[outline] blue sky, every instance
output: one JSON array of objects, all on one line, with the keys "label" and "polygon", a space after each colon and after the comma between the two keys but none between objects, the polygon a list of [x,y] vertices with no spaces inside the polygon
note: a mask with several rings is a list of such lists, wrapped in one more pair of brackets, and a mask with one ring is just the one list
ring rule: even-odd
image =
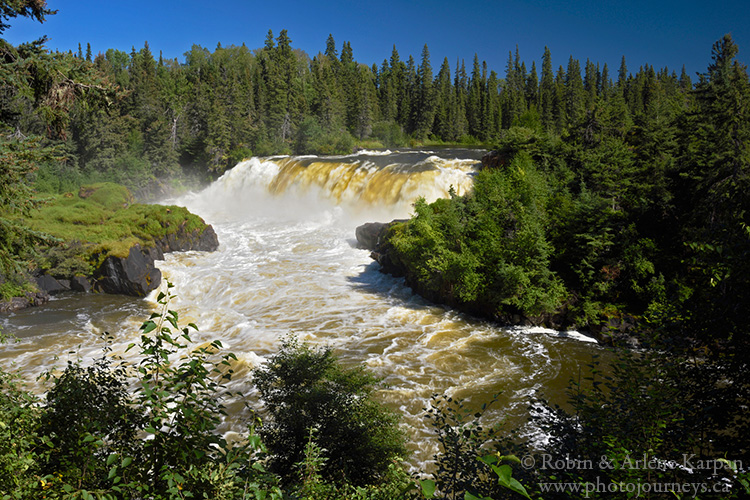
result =
[{"label": "blue sky", "polygon": [[262,46],[269,28],[276,34],[287,28],[293,46],[313,56],[324,49],[327,36],[332,33],[339,49],[345,40],[351,43],[356,61],[370,65],[389,57],[394,43],[403,61],[411,54],[419,62],[423,45],[428,44],[435,73],[446,56],[453,70],[458,59],[464,59],[469,70],[475,53],[503,77],[508,54],[517,46],[529,69],[534,60],[539,71],[545,44],[551,49],[554,67],[567,65],[569,56],[608,65],[612,75],[616,75],[623,54],[631,73],[646,63],[679,71],[684,63],[690,76],[705,70],[710,61],[712,44],[726,33],[731,32],[740,49],[739,60],[746,64],[750,61],[750,7],[745,0],[715,1],[602,0],[528,1],[425,0],[406,2],[331,0],[323,2],[275,0],[254,1],[142,0],[48,0],[48,6],[59,11],[42,25],[25,19],[14,19],[3,37],[14,44],[49,35],[49,48],[76,51],[79,43],[90,43],[94,54],[114,48],[128,52],[142,47],[147,40],[153,53],[184,61],[183,55],[194,43],[213,50],[219,42],[226,46],[246,44],[251,49]]}]

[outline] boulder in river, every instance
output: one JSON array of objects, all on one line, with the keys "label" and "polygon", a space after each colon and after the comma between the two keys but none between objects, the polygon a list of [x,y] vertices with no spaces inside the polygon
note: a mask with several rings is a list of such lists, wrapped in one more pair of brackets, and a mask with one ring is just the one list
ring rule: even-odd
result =
[{"label": "boulder in river", "polygon": [[142,297],[158,287],[161,281],[161,271],[155,267],[154,263],[156,252],[150,249],[143,249],[137,244],[131,247],[127,257],[120,257],[110,256],[106,258],[94,275],[95,280],[94,289],[112,294],[119,294]]}]

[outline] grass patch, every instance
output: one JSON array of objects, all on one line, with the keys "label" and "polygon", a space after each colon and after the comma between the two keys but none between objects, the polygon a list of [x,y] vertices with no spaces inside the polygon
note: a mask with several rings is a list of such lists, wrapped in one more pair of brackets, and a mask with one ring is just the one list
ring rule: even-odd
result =
[{"label": "grass patch", "polygon": [[[183,207],[139,204],[133,202],[133,197],[126,187],[111,183],[100,183],[81,187],[78,193],[69,193],[49,196],[45,205],[19,221],[36,231],[51,235],[66,242],[62,248],[70,251],[56,249],[53,259],[40,259],[40,267],[45,270],[59,268],[56,262],[68,269],[88,269],[92,266],[96,267],[108,256],[126,257],[132,245],[139,244],[144,248],[156,246],[154,242],[177,232],[182,228],[188,233],[197,230],[202,231],[206,226],[204,221]],[[83,261],[79,267],[75,261]],[[61,252],[66,255],[57,256]]]}]

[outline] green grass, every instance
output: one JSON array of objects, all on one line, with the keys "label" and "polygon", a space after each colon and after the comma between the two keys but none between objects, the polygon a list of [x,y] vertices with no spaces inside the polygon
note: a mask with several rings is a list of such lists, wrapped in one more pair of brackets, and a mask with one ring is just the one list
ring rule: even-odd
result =
[{"label": "green grass", "polygon": [[182,207],[132,203],[133,197],[125,187],[111,183],[101,183],[82,187],[78,193],[48,196],[46,204],[23,219],[23,223],[33,229],[53,236],[67,242],[78,241],[86,248],[90,263],[96,265],[108,256],[126,257],[131,247],[136,244],[146,247],[153,247],[156,240],[177,232],[182,226],[188,232],[205,228],[205,221]]}]

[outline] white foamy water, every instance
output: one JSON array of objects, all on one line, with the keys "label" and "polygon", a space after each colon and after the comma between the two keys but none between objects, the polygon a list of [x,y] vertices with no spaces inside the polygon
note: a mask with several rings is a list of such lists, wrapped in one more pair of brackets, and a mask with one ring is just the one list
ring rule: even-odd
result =
[{"label": "white foamy water", "polygon": [[[169,254],[159,266],[165,277],[175,285],[176,298],[172,305],[184,323],[193,322],[200,326],[195,341],[219,340],[238,357],[232,387],[253,398],[251,371],[277,350],[281,338],[291,333],[314,345],[333,347],[345,365],[364,364],[386,384],[377,396],[401,414],[415,453],[414,463],[424,463],[435,451],[435,441],[422,412],[434,393],[467,399],[477,407],[502,393],[489,416],[508,415],[512,424],[523,420],[531,397],[550,396],[559,401],[567,381],[598,347],[574,339],[576,334],[518,328],[503,329],[429,303],[411,293],[402,280],[381,274],[367,251],[355,248],[354,229],[364,222],[406,217],[417,195],[432,199],[446,195],[452,185],[459,193],[470,189],[474,164],[472,160],[443,159],[426,152],[414,157],[361,154],[338,159],[302,158],[251,159],[236,166],[203,192],[191,194],[169,203],[184,205],[213,225],[221,242],[218,252]],[[73,351],[87,359],[99,354],[98,334],[106,329],[115,337],[115,352],[124,353],[125,345],[138,339],[137,327],[155,301],[155,293],[145,301],[126,299],[112,306],[105,322],[97,318],[97,307],[80,309],[61,323],[61,331],[40,330],[41,336],[27,330],[21,343],[4,347],[5,362],[12,358],[30,378],[53,364],[54,355]],[[5,330],[19,324],[18,317],[6,320]]]}]

